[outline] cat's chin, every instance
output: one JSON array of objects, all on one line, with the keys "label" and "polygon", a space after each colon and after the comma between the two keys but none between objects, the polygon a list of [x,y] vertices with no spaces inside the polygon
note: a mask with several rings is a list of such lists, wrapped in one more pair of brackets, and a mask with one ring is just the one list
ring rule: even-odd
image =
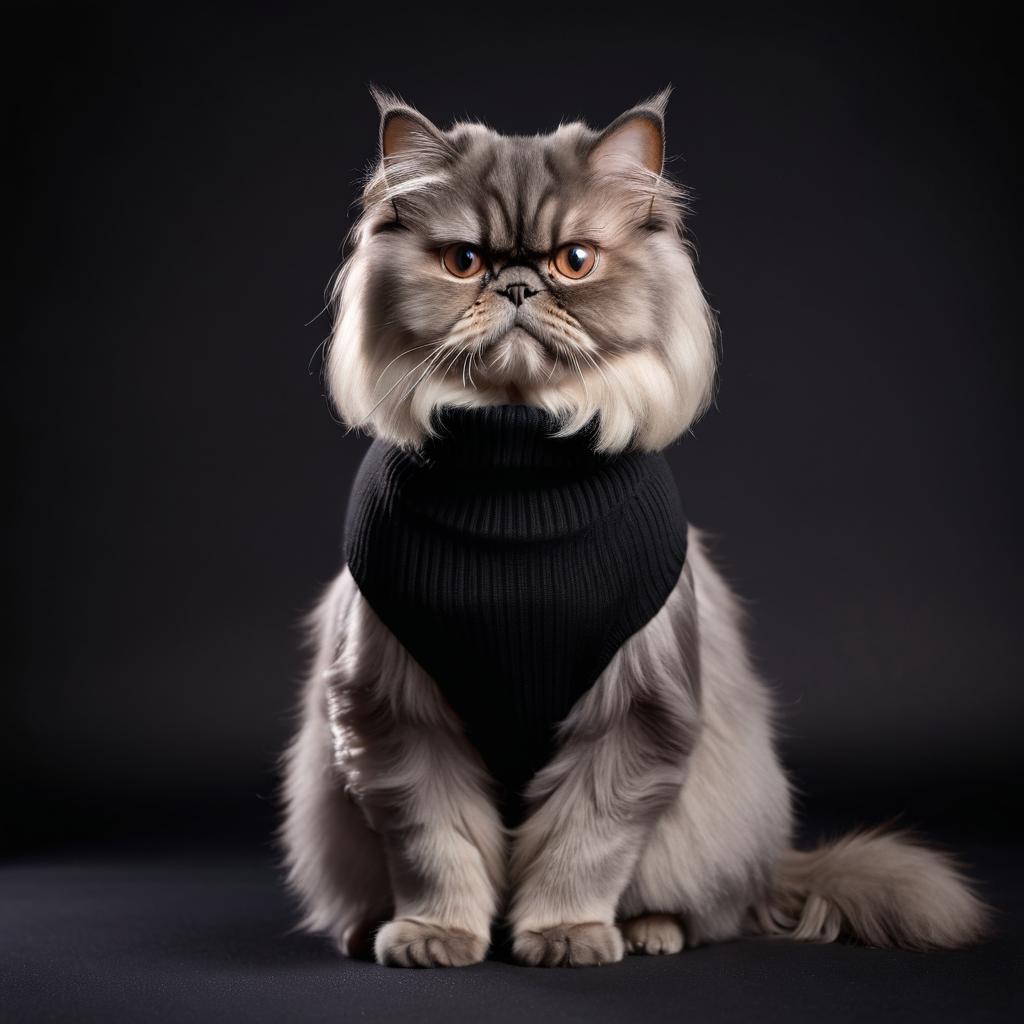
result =
[{"label": "cat's chin", "polygon": [[488,384],[500,387],[516,387],[527,388],[550,376],[555,363],[555,356],[544,342],[521,326],[514,326],[488,346],[485,352],[481,354],[479,362]]}]

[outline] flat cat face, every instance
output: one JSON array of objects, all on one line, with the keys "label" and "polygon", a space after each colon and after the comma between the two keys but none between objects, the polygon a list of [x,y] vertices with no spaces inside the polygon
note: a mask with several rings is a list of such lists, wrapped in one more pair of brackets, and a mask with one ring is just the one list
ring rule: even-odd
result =
[{"label": "flat cat face", "polygon": [[580,123],[565,124],[549,135],[503,136],[480,124],[458,124],[443,132],[415,110],[389,96],[376,95],[381,109],[380,158],[365,187],[362,214],[353,232],[354,247],[336,285],[338,313],[328,356],[328,381],[335,404],[348,422],[400,444],[417,445],[431,430],[432,411],[440,405],[531,403],[555,413],[568,433],[598,416],[597,445],[604,450],[662,447],[684,431],[709,401],[714,375],[714,327],[682,235],[682,193],[662,175],[664,94],[631,109],[600,133]]}]

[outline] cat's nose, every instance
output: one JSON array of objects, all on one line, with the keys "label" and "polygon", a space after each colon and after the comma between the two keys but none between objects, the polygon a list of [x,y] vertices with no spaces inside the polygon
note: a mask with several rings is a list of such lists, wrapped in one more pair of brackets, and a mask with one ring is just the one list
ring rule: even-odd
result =
[{"label": "cat's nose", "polygon": [[521,306],[526,299],[536,294],[536,290],[531,288],[524,283],[518,282],[505,287],[500,293],[517,307]]}]

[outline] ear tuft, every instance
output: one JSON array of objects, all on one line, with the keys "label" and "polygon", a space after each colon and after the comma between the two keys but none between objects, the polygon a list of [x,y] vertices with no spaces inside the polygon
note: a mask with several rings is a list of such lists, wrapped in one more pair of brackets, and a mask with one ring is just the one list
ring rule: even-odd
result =
[{"label": "ear tuft", "polygon": [[664,133],[664,114],[671,91],[671,85],[659,93],[638,104],[615,119],[599,136],[590,151],[590,160],[594,165],[613,170],[627,168],[632,165],[639,165],[654,175],[660,175],[663,169],[665,148]]},{"label": "ear tuft", "polygon": [[449,155],[451,148],[441,131],[426,117],[395,94],[371,85],[370,92],[380,112],[379,146],[381,159],[386,162],[418,157],[428,160]]},{"label": "ear tuft", "polygon": [[651,96],[638,105],[637,103],[637,109],[643,108],[651,111],[657,114],[660,119],[664,120],[669,100],[673,91],[673,86],[669,84],[659,92]]},{"label": "ear tuft", "polygon": [[374,83],[369,83],[368,88],[369,92],[377,107],[379,115],[383,117],[388,110],[395,108],[408,106],[396,93],[378,86]]}]

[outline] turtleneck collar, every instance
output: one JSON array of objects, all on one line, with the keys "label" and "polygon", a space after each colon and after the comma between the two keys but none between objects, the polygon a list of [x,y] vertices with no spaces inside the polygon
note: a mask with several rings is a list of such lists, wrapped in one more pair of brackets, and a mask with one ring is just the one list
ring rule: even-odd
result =
[{"label": "turtleneck collar", "polygon": [[568,436],[555,436],[561,425],[558,417],[543,409],[524,405],[496,405],[475,407],[447,406],[435,413],[434,422],[436,434],[425,442],[420,453],[422,460],[436,465],[464,469],[527,468],[531,470],[596,468],[609,460],[594,450],[597,428],[596,418],[581,430]]}]

